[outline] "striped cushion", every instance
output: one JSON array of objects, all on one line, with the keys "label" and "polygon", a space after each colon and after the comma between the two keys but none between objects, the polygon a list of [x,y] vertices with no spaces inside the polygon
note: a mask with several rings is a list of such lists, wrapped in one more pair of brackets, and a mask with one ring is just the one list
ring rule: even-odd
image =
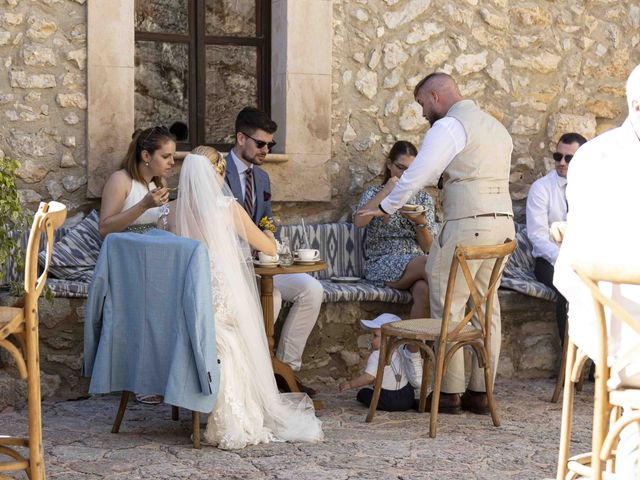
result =
[{"label": "striped cushion", "polygon": [[[90,283],[102,243],[98,228],[99,218],[98,211],[94,210],[77,225],[69,230],[65,236],[54,244],[52,260],[49,272],[49,276],[60,279]],[[45,252],[41,252],[39,258],[41,265],[45,263]]]},{"label": "striped cushion", "polygon": [[555,301],[557,297],[554,290],[543,284],[536,279],[534,273],[535,260],[532,254],[532,246],[528,238],[525,224],[516,223],[516,235],[517,245],[516,249],[509,259],[505,267],[501,281],[500,287],[511,289],[527,295],[551,301]]},{"label": "striped cushion", "polygon": [[89,287],[90,283],[57,279],[53,278],[48,278],[46,284],[52,292],[55,297],[74,298],[88,298]]},{"label": "striped cushion", "polygon": [[378,287],[365,282],[342,284],[335,283],[330,280],[320,280],[324,290],[323,297],[323,302],[342,302],[365,301],[379,301],[395,303],[411,303],[411,296],[410,292],[387,288]]},{"label": "striped cushion", "polygon": [[[333,276],[350,276],[363,277],[363,237],[364,229],[359,229],[350,223],[331,223],[325,224],[305,225],[310,248],[319,249],[321,258],[328,263],[328,269],[314,274],[316,278],[327,279]],[[302,225],[283,225],[279,232],[282,239],[288,239],[292,251],[306,247],[306,242]]]}]

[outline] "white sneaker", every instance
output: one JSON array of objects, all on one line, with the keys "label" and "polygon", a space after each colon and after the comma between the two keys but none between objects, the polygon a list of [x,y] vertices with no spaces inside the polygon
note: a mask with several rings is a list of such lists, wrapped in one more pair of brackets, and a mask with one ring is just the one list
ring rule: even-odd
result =
[{"label": "white sneaker", "polygon": [[421,389],[421,384],[423,372],[423,360],[419,351],[414,353],[410,352],[406,347],[403,350],[403,359],[406,373],[409,381],[414,389]]}]

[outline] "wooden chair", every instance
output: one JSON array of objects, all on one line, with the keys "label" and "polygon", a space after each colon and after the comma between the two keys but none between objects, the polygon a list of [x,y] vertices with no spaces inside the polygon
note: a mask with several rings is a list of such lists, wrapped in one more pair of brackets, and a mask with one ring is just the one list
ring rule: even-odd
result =
[{"label": "wooden chair", "polygon": [[[443,319],[437,318],[412,319],[385,324],[382,328],[380,356],[373,396],[366,421],[371,422],[375,413],[379,399],[385,366],[390,364],[394,351],[403,344],[413,344],[419,347],[423,357],[428,356],[432,359],[435,367],[430,419],[430,437],[436,437],[437,418],[441,384],[444,373],[454,353],[463,346],[470,345],[477,355],[479,365],[484,368],[487,397],[494,425],[500,425],[493,396],[493,377],[490,364],[491,354],[491,321],[493,309],[493,298],[498,285],[505,259],[516,248],[516,240],[510,240],[501,245],[481,246],[457,246],[451,263],[443,312]],[[458,267],[462,272],[470,291],[470,295],[473,305],[461,322],[450,324],[451,309]],[[474,260],[495,260],[487,291],[481,296],[467,263]],[[420,396],[419,409],[421,413],[425,411],[427,392],[427,369],[424,368]],[[435,351],[425,342],[433,342],[437,347]],[[472,323],[473,317],[477,317],[477,325]]]},{"label": "wooden chair", "polygon": [[[0,462],[0,473],[24,469],[31,480],[40,480],[45,478],[45,469],[42,439],[38,330],[38,300],[44,288],[53,250],[54,230],[62,225],[66,217],[66,207],[59,202],[41,203],[32,223],[26,252],[24,294],[19,307],[0,307],[0,346],[9,352],[15,361],[20,377],[27,380],[28,430],[28,437],[24,438],[4,436],[0,437],[0,454],[8,456],[13,460]],[[38,276],[38,257],[40,241],[43,232],[46,237],[46,263],[43,272]],[[15,447],[27,447],[29,452],[28,458],[19,453]]]},{"label": "wooden chair", "polygon": [[[616,317],[640,335],[640,319],[634,318],[614,300],[603,294],[599,287],[599,282],[640,286],[640,271],[622,267],[610,268],[594,265],[576,265],[572,268],[590,290],[595,304],[597,324],[598,356],[600,360],[596,362],[592,443],[592,451],[568,458],[571,429],[572,397],[573,392],[569,380],[565,385],[563,411],[557,479],[584,477],[599,480],[603,478],[613,478],[615,473],[615,448],[618,437],[623,428],[633,422],[640,423],[640,389],[630,388],[620,388],[609,392],[607,385],[611,372],[621,371],[632,361],[637,361],[640,357],[640,344],[618,356],[611,367],[608,366],[608,340],[605,307],[609,309]],[[569,367],[574,364],[573,371],[577,371],[577,367],[586,360],[586,355],[574,354],[578,351],[572,343],[568,352],[566,375],[575,381],[576,377]],[[631,415],[621,417],[620,413],[624,407],[633,411]]]},{"label": "wooden chair", "polygon": [[[555,403],[558,401],[563,388],[565,376],[565,370],[567,359],[569,338],[568,335],[568,326],[566,326],[564,335],[563,346],[563,352],[561,361],[556,380],[554,391],[551,399],[551,403]],[[549,230],[552,237],[556,244],[560,246],[566,232],[567,222],[553,222]]]},{"label": "wooden chair", "polygon": [[[120,426],[127,406],[130,398],[131,392],[127,391],[122,392],[118,411],[111,431],[113,433],[119,433]],[[192,426],[193,438],[192,438],[194,449],[201,449],[200,420],[200,413],[192,410]],[[175,406],[172,406],[172,420],[177,421],[179,420],[179,407]]]}]

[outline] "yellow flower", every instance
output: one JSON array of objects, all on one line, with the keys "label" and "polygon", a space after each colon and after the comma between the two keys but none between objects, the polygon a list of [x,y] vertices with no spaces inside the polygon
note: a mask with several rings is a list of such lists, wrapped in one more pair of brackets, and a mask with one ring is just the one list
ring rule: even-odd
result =
[{"label": "yellow flower", "polygon": [[264,230],[268,230],[275,234],[276,230],[276,227],[274,223],[273,218],[265,216],[260,219],[259,224],[258,224],[260,228]]}]

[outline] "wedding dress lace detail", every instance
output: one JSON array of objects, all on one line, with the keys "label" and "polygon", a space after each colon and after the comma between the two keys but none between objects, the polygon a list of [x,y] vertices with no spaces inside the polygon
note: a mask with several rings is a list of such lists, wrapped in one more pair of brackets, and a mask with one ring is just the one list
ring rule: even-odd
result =
[{"label": "wedding dress lace detail", "polygon": [[244,240],[246,236],[241,221],[234,212],[239,211],[231,193],[205,157],[189,154],[185,159],[181,170],[178,199],[176,203],[176,234],[203,241],[208,248],[210,258],[216,341],[220,363],[220,381],[217,402],[209,417],[203,438],[222,449],[240,449],[246,446],[275,441],[320,441],[323,437],[321,423],[316,417],[312,402],[307,395],[298,393],[280,394],[275,381],[262,318],[262,314],[253,267],[250,261],[250,249]]},{"label": "wedding dress lace detail", "polygon": [[264,427],[264,420],[261,410],[254,400],[255,396],[251,390],[251,374],[247,371],[248,363],[242,358],[237,358],[243,350],[238,343],[234,325],[233,310],[230,306],[230,289],[225,286],[222,276],[212,261],[211,265],[212,277],[212,288],[216,327],[216,339],[219,357],[221,360],[219,394],[217,402],[207,424],[204,437],[208,442],[223,449],[240,449],[250,444],[264,443],[275,440],[271,431]]}]

